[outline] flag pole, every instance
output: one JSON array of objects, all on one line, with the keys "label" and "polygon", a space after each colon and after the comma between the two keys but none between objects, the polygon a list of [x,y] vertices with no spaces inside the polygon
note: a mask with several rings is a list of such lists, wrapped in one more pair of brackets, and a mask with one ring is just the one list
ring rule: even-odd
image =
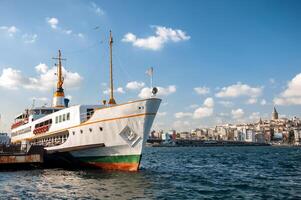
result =
[{"label": "flag pole", "polygon": [[153,69],[150,77],[150,81],[151,89],[153,88]]}]

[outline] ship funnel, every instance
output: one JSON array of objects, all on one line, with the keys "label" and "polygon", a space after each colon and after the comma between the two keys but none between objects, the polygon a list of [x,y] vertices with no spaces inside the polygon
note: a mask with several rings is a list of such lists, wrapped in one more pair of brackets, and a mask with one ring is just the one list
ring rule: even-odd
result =
[{"label": "ship funnel", "polygon": [[65,97],[64,102],[65,107],[68,107],[69,105],[70,100],[67,98],[66,99]]}]

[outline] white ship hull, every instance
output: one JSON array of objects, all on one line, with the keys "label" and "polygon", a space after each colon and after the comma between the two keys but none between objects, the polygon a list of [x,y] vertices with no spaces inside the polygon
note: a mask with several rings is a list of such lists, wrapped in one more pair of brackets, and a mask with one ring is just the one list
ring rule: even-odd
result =
[{"label": "white ship hull", "polygon": [[[71,123],[67,122],[58,129],[56,124],[51,125],[48,132],[40,134],[29,133],[12,137],[13,141],[21,141],[26,140],[32,143],[37,143],[54,141],[58,138],[62,138],[62,134],[64,134],[64,143],[57,145],[51,145],[45,146],[48,156],[54,156],[65,155],[64,159],[67,159],[71,164],[74,163],[93,166],[105,169],[134,171],[138,170],[143,149],[160,104],[161,100],[156,98],[141,100],[118,105],[95,108],[92,116],[86,121]],[[52,113],[54,122],[56,115],[62,113],[67,109],[71,110],[71,120],[72,118],[72,107]]]}]

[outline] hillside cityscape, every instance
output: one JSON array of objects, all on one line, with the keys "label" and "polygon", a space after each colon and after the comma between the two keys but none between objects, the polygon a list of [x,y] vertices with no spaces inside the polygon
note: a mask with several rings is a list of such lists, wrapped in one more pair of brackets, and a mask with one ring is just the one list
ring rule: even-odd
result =
[{"label": "hillside cityscape", "polygon": [[222,125],[218,125],[214,127],[210,128],[197,128],[191,131],[176,132],[176,130],[170,130],[166,132],[162,130],[156,131],[152,131],[150,135],[150,139],[156,139],[164,141],[171,139],[186,140],[202,140],[207,141],[211,140],[220,141],[233,141],[255,143],[262,143],[280,145],[300,145],[301,137],[301,119],[296,117],[291,118],[291,119],[283,117],[280,118],[278,113],[275,107],[274,108],[270,119],[259,119],[259,121],[252,123],[226,124]]}]

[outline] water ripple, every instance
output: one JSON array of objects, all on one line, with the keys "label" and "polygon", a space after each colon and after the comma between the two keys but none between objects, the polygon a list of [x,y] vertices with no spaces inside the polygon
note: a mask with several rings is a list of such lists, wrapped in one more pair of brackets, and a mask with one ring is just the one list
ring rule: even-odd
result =
[{"label": "water ripple", "polygon": [[230,147],[186,148],[147,148],[143,157],[141,171],[133,173],[125,172],[101,172],[97,170],[79,170],[71,171],[60,169],[52,169],[6,172],[0,172],[0,199],[301,199],[301,148],[267,147]]}]

